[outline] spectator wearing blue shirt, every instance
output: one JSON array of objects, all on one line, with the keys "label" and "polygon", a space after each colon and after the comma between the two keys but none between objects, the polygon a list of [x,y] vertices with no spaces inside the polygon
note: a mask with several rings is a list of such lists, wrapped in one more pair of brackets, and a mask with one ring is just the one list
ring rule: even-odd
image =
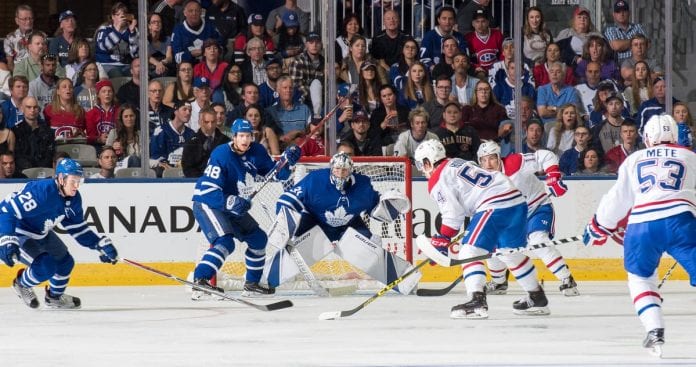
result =
[{"label": "spectator wearing blue shirt", "polygon": [[98,29],[95,37],[96,47],[95,55],[96,61],[102,64],[109,77],[128,76],[132,59],[138,56],[138,48],[139,36],[137,28],[137,21],[132,14],[128,14],[128,9],[122,2],[116,2],[111,9],[111,23],[103,25]]},{"label": "spectator wearing blue shirt", "polygon": [[286,144],[290,144],[297,138],[309,131],[312,114],[310,110],[306,105],[294,102],[293,97],[294,88],[292,79],[289,76],[285,75],[279,78],[277,82],[277,91],[279,95],[279,102],[267,109],[273,120],[280,126],[282,133],[280,140]]},{"label": "spectator wearing blue shirt", "polygon": [[551,63],[548,70],[549,74],[550,83],[539,87],[537,97],[537,110],[544,123],[555,120],[557,113],[557,108],[565,104],[570,103],[575,104],[582,115],[585,112],[580,98],[575,88],[564,84],[565,68],[567,67],[562,63],[557,61]]},{"label": "spectator wearing blue shirt", "polygon": [[0,109],[1,107],[3,117],[1,121],[7,128],[11,128],[24,119],[24,116],[21,107],[23,99],[28,95],[28,87],[29,83],[27,78],[23,76],[14,76],[9,80],[10,94],[10,98],[7,99],[0,104]]}]

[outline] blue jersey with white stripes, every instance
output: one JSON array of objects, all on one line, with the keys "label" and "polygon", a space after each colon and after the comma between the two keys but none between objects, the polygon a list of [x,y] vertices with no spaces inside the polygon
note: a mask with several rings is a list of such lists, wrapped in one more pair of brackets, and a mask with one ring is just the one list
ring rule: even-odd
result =
[{"label": "blue jersey with white stripes", "polygon": [[100,237],[88,226],[84,219],[81,196],[79,192],[74,197],[65,197],[61,195],[57,182],[53,179],[43,179],[27,183],[21,190],[10,195],[0,203],[0,235],[15,235],[35,239],[42,239],[59,224],[66,230],[83,246],[90,248],[96,248]]}]

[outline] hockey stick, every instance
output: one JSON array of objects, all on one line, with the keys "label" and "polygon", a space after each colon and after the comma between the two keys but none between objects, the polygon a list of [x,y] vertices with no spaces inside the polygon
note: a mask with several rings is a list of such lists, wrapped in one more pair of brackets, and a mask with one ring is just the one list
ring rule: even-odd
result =
[{"label": "hockey stick", "polygon": [[250,307],[263,311],[273,311],[285,308],[292,307],[293,303],[289,300],[285,300],[265,305],[262,305],[250,302],[243,299],[227,295],[226,293],[217,291],[213,289],[182,279],[172,274],[167,273],[129,259],[123,258],[117,259],[130,265],[147,271],[170,279],[189,286],[197,290],[205,292],[231,301],[237,302]]},{"label": "hockey stick", "polygon": [[417,296],[426,296],[424,297],[433,296],[442,296],[447,294],[463,280],[463,276],[458,276],[456,280],[446,287],[441,289],[419,289],[415,292]]},{"label": "hockey stick", "polygon": [[671,275],[675,269],[678,263],[676,260],[673,265],[670,267],[666,273],[662,278],[660,282],[657,287],[659,289],[661,288]]},{"label": "hockey stick", "polygon": [[440,265],[445,267],[449,267],[479,260],[485,260],[493,257],[497,257],[515,253],[544,248],[552,246],[580,241],[582,237],[578,236],[572,236],[567,238],[556,240],[552,240],[527,246],[527,247],[510,248],[500,249],[497,251],[477,256],[464,259],[453,259],[441,253],[435,248],[431,244],[429,239],[423,235],[419,235],[416,240],[416,243],[419,248],[426,256]]},{"label": "hockey stick", "polygon": [[[413,268],[402,275],[387,285],[375,294],[359,305],[352,309],[344,311],[333,311],[325,312],[319,315],[319,320],[332,320],[353,315],[396,286],[409,276],[431,261],[427,259],[419,263]],[[466,232],[462,232],[453,239],[450,243],[451,245],[459,241],[463,237]]]}]

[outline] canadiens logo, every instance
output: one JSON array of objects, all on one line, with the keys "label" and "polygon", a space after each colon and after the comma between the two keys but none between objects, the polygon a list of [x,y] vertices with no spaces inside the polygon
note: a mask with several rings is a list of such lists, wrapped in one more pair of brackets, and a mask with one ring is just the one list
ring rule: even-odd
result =
[{"label": "canadiens logo", "polygon": [[352,219],[353,215],[346,212],[344,207],[340,206],[332,212],[327,210],[324,214],[326,221],[326,223],[333,227],[338,227],[347,225]]},{"label": "canadiens logo", "polygon": [[492,63],[497,60],[497,53],[493,52],[482,52],[478,55],[481,63],[487,64]]}]

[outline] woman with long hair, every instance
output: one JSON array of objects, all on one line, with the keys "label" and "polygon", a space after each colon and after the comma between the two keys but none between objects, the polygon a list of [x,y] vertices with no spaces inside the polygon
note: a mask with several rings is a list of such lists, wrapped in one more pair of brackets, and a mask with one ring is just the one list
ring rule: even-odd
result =
[{"label": "woman with long hair", "polygon": [[403,88],[403,84],[409,69],[413,63],[419,61],[418,54],[419,50],[419,46],[416,40],[412,39],[407,39],[402,48],[402,52],[397,63],[391,65],[389,72],[389,79],[390,83],[400,90]]},{"label": "woman with long hair", "polygon": [[54,130],[56,140],[61,139],[70,139],[85,136],[85,113],[83,109],[77,102],[75,98],[72,82],[66,78],[60,78],[56,84],[56,88],[53,94],[51,103],[45,106],[43,113],[45,122]]},{"label": "woman with long hair", "polygon": [[[94,62],[92,56],[92,49],[89,41],[83,38],[81,38],[72,43],[68,53],[67,64],[65,65],[66,77],[72,80],[74,85],[78,85],[77,80],[79,73],[87,62],[91,61]],[[95,62],[97,66],[99,79],[102,80],[108,79],[108,75],[100,63]]]},{"label": "woman with long hair", "polygon": [[493,140],[499,138],[499,131],[498,127],[501,120],[507,119],[507,115],[505,109],[497,100],[493,94],[491,86],[487,80],[480,80],[475,87],[475,91],[471,105],[464,105],[462,109],[462,120],[464,124],[474,127],[478,133],[480,139],[484,139]]},{"label": "woman with long hair", "polygon": [[278,136],[272,128],[270,127],[262,120],[263,116],[262,111],[264,110],[257,104],[252,104],[246,107],[244,114],[244,118],[250,122],[253,128],[254,140],[264,146],[270,155],[280,155],[280,146]]},{"label": "woman with long hair", "polygon": [[97,102],[94,108],[90,110],[86,113],[86,126],[87,140],[88,144],[105,145],[109,132],[116,127],[116,121],[118,113],[118,106],[115,102],[113,84],[108,80],[98,82],[96,86]]},{"label": "woman with long hair", "polygon": [[132,167],[140,165],[141,148],[139,138],[139,129],[140,129],[137,110],[135,106],[128,104],[121,105],[116,123],[116,128],[110,131],[105,144],[113,147],[118,157],[120,167]]},{"label": "woman with long hair", "polygon": [[359,104],[370,117],[372,113],[379,105],[379,87],[384,84],[386,84],[386,81],[378,75],[377,66],[369,62],[367,62],[362,65],[360,73],[360,77],[357,88]]},{"label": "woman with long hair", "polygon": [[148,38],[148,55],[149,73],[151,78],[171,75],[172,64],[173,60],[173,53],[171,45],[171,36],[167,35],[162,32],[162,18],[160,14],[156,13],[150,13],[147,18]]},{"label": "woman with long hair", "polygon": [[68,53],[73,42],[77,40],[77,33],[78,35],[77,24],[73,12],[68,10],[61,13],[59,19],[59,25],[55,32],[54,36],[50,41],[48,45],[48,53],[58,55],[59,61],[61,66],[65,67],[67,63]]},{"label": "woman with long hair", "polygon": [[578,62],[575,69],[575,77],[577,82],[581,83],[585,82],[585,73],[588,62],[597,62],[600,66],[600,80],[609,79],[618,80],[620,76],[619,69],[611,56],[611,51],[606,41],[602,36],[596,35],[590,35],[583,48],[582,58]]},{"label": "woman with long hair", "polygon": [[694,147],[693,140],[692,130],[695,125],[687,104],[683,102],[675,102],[673,106],[673,117],[677,123],[678,131],[678,135],[677,144],[691,149]]},{"label": "woman with long hair", "polygon": [[548,149],[559,155],[573,146],[575,129],[579,126],[582,126],[582,121],[575,105],[570,103],[562,106],[558,109],[556,123],[550,130],[547,145]]},{"label": "woman with long hair", "polygon": [[240,66],[236,64],[229,64],[224,74],[225,76],[222,83],[222,95],[226,110],[231,111],[242,102],[241,93],[242,95],[242,87],[241,83],[242,77],[242,70]]},{"label": "woman with long hair", "polygon": [[173,108],[177,101],[186,101],[191,102],[196,99],[193,93],[193,65],[189,62],[183,61],[177,65],[177,79],[175,83],[171,83],[166,87],[163,98],[163,103]]},{"label": "woman with long hair", "polygon": [[364,62],[369,62],[375,65],[379,76],[382,77],[386,74],[379,64],[367,51],[367,46],[366,39],[360,35],[355,35],[351,40],[350,51],[347,57],[345,57],[340,65],[339,74],[340,79],[349,84],[358,84],[360,69]]},{"label": "woman with long hair", "polygon": [[536,6],[532,6],[527,11],[525,22],[523,29],[523,54],[530,68],[541,62],[544,57],[546,48],[549,43],[553,42],[553,38],[544,21],[544,16],[542,10]]},{"label": "woman with long hair", "polygon": [[434,93],[428,72],[424,64],[419,61],[412,64],[409,70],[408,75],[405,81],[404,86],[400,91],[399,96],[399,103],[411,109],[421,106],[426,102],[433,100],[435,98]]},{"label": "woman with long hair", "polygon": [[581,175],[597,175],[610,174],[604,167],[602,154],[600,150],[592,146],[591,146],[579,153],[577,172],[574,174]]},{"label": "woman with long hair", "polygon": [[637,61],[634,67],[633,76],[630,86],[625,89],[623,95],[630,108],[630,115],[635,116],[641,103],[653,98],[653,82],[651,70],[647,62],[643,61]]},{"label": "woman with long hair", "polygon": [[[557,43],[550,42],[547,46],[541,63],[534,66],[533,73],[535,83],[537,88],[547,84],[550,82],[548,71],[550,63],[561,61],[561,51]],[[566,67],[566,75],[564,79],[564,85],[575,85],[575,80],[573,70],[571,67]]]}]

